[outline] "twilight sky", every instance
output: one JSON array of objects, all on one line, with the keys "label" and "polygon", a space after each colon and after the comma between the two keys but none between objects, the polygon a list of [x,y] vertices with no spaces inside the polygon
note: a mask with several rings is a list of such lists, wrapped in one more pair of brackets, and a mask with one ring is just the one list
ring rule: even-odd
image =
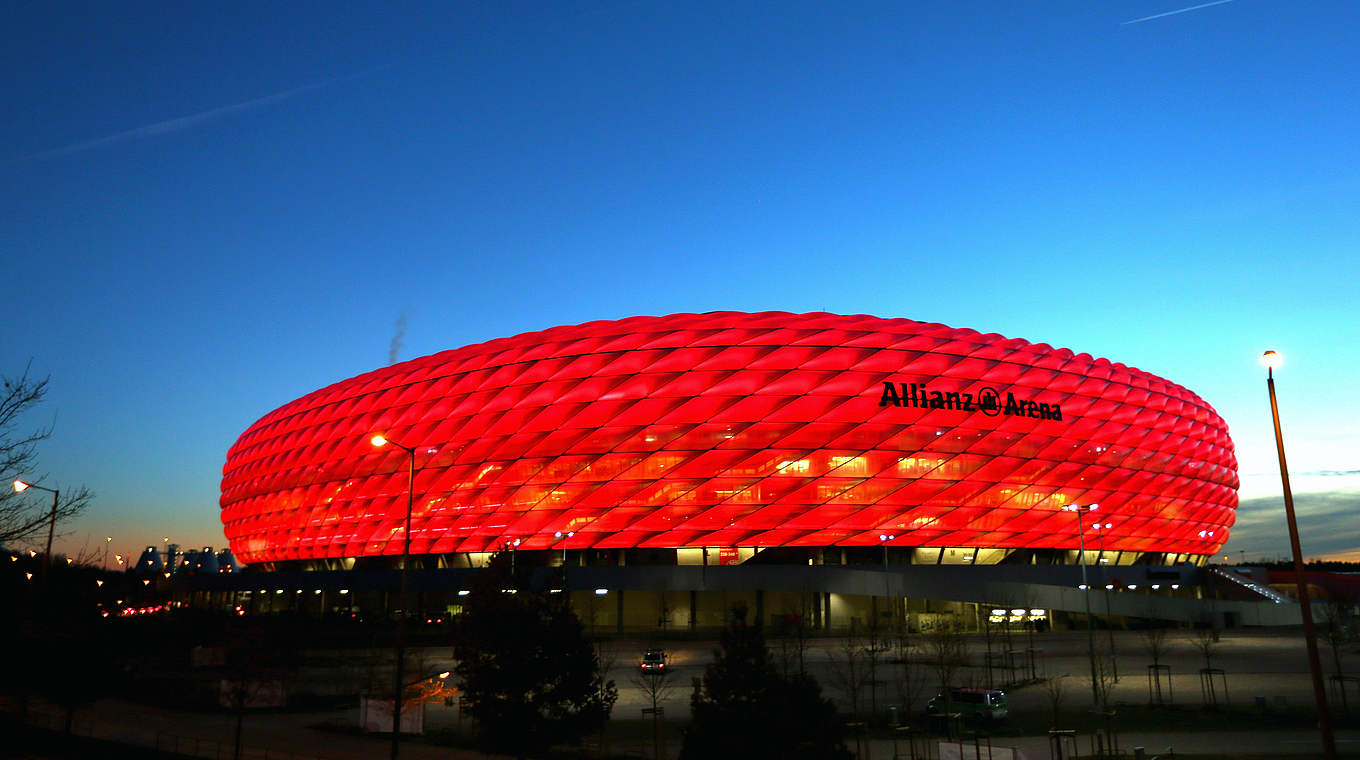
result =
[{"label": "twilight sky", "polygon": [[62,539],[65,552],[115,536],[114,551],[131,551],[167,536],[185,546],[224,545],[216,506],[224,452],[247,426],[272,409],[317,388],[390,362],[529,330],[602,318],[724,309],[852,312],[941,322],[1085,351],[1164,376],[1201,394],[1229,423],[1241,463],[1243,509],[1227,551],[1269,557],[1288,552],[1260,351],[1274,347],[1287,357],[1277,378],[1305,554],[1360,557],[1360,310],[1357,306],[1360,176],[1360,12],[1350,3],[1316,0],[977,0],[973,2],[361,2],[327,5],[246,1],[230,4],[17,2],[0,14],[0,246],[9,280],[0,332],[0,375],[51,375],[50,398],[27,422],[57,424],[40,457],[50,486],[88,485],[98,500]]}]

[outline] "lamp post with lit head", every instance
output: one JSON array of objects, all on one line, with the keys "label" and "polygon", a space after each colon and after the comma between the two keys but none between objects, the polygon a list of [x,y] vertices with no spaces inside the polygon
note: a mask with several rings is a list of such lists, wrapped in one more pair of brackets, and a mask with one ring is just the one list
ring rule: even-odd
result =
[{"label": "lamp post with lit head", "polygon": [[1093,620],[1090,602],[1090,587],[1087,576],[1086,558],[1084,548],[1084,527],[1081,512],[1093,512],[1098,510],[1098,504],[1083,505],[1071,504],[1060,507],[1063,511],[1076,513],[1077,518],[1081,571],[1083,599],[1086,617],[1086,626],[1088,634],[1088,657],[1090,669],[1093,704],[1099,708],[1101,702],[1096,665],[1093,625]]},{"label": "lamp post with lit head", "polygon": [[1098,562],[1101,567],[1101,585],[1103,586],[1106,616],[1106,623],[1109,643],[1111,674],[1114,682],[1118,684],[1119,678],[1111,609],[1110,594],[1114,584],[1105,568],[1108,562],[1104,555],[1104,537],[1114,525],[1108,522],[1102,523],[1098,521],[1091,526],[1098,532],[1099,539],[1098,556]]},{"label": "lamp post with lit head", "polygon": [[390,757],[395,760],[399,753],[401,708],[405,689],[404,670],[407,606],[407,575],[410,562],[410,543],[413,506],[415,459],[415,449],[404,445],[380,433],[372,436],[370,443],[378,449],[390,444],[404,451],[408,456],[408,479],[402,562],[400,572],[400,590],[396,632],[394,689]]},{"label": "lamp post with lit head", "polygon": [[21,480],[16,479],[13,483],[13,488],[16,493],[20,493],[31,488],[52,493],[52,504],[49,517],[49,527],[43,563],[43,576],[46,581],[51,565],[51,555],[55,524],[59,500],[59,489],[52,489]]},{"label": "lamp post with lit head", "polygon": [[1281,475],[1286,518],[1290,540],[1302,619],[1318,718],[1318,725],[1321,732],[1325,759],[1332,760],[1336,757],[1336,747],[1330,719],[1304,569],[1301,549],[1286,460],[1273,375],[1273,369],[1282,365],[1282,356],[1274,350],[1263,353],[1261,360],[1268,370],[1267,383]]}]

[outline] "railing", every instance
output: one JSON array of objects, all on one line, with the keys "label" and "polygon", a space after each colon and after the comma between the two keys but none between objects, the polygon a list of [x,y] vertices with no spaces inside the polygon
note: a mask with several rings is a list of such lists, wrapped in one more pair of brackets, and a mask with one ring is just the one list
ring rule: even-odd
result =
[{"label": "railing", "polygon": [[1276,603],[1284,603],[1292,601],[1289,597],[1266,586],[1255,582],[1244,577],[1238,573],[1215,567],[1211,568],[1211,572],[1215,577],[1227,580],[1232,583],[1250,591]]}]

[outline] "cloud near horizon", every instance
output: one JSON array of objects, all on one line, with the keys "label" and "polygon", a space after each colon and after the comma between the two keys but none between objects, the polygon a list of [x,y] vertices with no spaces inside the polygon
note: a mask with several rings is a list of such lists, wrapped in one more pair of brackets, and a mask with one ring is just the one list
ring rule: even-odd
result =
[{"label": "cloud near horizon", "polygon": [[[1297,493],[1293,496],[1304,558],[1360,559],[1360,509],[1360,489],[1348,488],[1337,490]],[[1237,510],[1237,520],[1231,531],[1231,552],[1245,550],[1250,559],[1291,556],[1282,495],[1242,499]]]}]

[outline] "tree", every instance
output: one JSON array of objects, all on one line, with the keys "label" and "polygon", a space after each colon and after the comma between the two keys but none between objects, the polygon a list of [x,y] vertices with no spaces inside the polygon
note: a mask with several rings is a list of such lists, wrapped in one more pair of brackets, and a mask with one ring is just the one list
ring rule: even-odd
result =
[{"label": "tree", "polygon": [[1044,692],[1050,707],[1051,719],[1051,728],[1058,729],[1061,706],[1066,696],[1066,688],[1065,679],[1068,677],[1064,674],[1050,677],[1044,682]]},{"label": "tree", "polygon": [[1194,630],[1189,640],[1190,645],[1203,656],[1206,665],[1200,671],[1202,698],[1206,706],[1216,708],[1219,702],[1220,690],[1225,701],[1227,696],[1226,677],[1224,671],[1213,667],[1213,658],[1220,641],[1219,632],[1211,627]]},{"label": "tree", "polygon": [[721,646],[701,679],[696,679],[691,703],[692,721],[686,733],[680,760],[721,757],[776,757],[791,760],[830,758],[848,760],[850,755],[844,744],[845,728],[830,700],[823,698],[817,680],[805,675],[781,675],[772,661],[759,624],[747,625],[745,610],[738,608],[721,636]]},{"label": "tree", "polygon": [[631,680],[643,695],[644,700],[650,702],[650,708],[644,708],[643,713],[651,715],[653,732],[653,758],[662,758],[660,732],[660,719],[664,709],[661,705],[669,699],[674,688],[671,678],[673,674],[673,670],[646,671],[635,670]]},{"label": "tree", "polygon": [[[29,541],[45,533],[53,516],[50,500],[33,498],[32,494],[17,494],[9,486],[16,478],[40,485],[45,477],[36,471],[38,445],[52,435],[52,426],[21,430],[21,418],[43,401],[48,389],[48,379],[33,379],[27,366],[19,377],[0,376],[0,477],[5,487],[0,490],[0,545],[13,544]],[[73,489],[63,489],[54,515],[57,521],[66,520],[85,510],[93,496],[84,486]]]},{"label": "tree", "polygon": [[954,675],[966,664],[967,647],[961,626],[953,619],[941,619],[934,627],[922,636],[930,667],[934,670],[939,687],[945,714],[952,712],[952,692]]},{"label": "tree", "polygon": [[894,658],[901,666],[896,682],[898,699],[904,716],[914,715],[914,708],[926,680],[921,671],[921,665],[918,660],[915,642],[911,639],[911,633],[905,620],[898,622],[894,639],[895,650]]},{"label": "tree", "polygon": [[806,657],[811,629],[809,621],[815,599],[810,591],[805,589],[799,594],[797,609],[787,610],[780,615],[774,633],[776,663],[780,673],[787,678],[795,674],[803,676],[806,672]]},{"label": "tree", "polygon": [[1166,677],[1167,698],[1171,687],[1169,666],[1162,665],[1161,661],[1169,648],[1168,631],[1163,620],[1156,618],[1150,618],[1147,625],[1138,632],[1145,651],[1152,662],[1148,667],[1149,693],[1149,704],[1160,705],[1166,701],[1163,691],[1162,677]]},{"label": "tree", "polygon": [[843,694],[848,702],[851,717],[858,719],[861,705],[861,694],[868,678],[867,651],[863,639],[852,626],[836,645],[827,649],[827,657],[832,667],[828,674],[832,686]]},{"label": "tree", "polygon": [[554,744],[573,743],[605,724],[618,694],[612,681],[605,681],[594,648],[584,634],[582,623],[567,604],[566,596],[515,584],[508,552],[499,552],[492,557],[487,569],[477,575],[457,625],[455,670],[468,714],[478,721],[479,741],[485,749],[526,755],[540,754]]},{"label": "tree", "polygon": [[219,703],[234,713],[233,746],[233,760],[239,760],[243,753],[242,739],[245,716],[248,710],[263,707],[281,707],[286,699],[287,687],[296,674],[299,646],[294,632],[276,623],[267,625],[260,621],[229,621],[223,648]]},{"label": "tree", "polygon": [[1332,651],[1335,667],[1335,673],[1332,677],[1339,691],[1343,712],[1349,714],[1347,683],[1355,679],[1346,676],[1343,666],[1343,656],[1347,647],[1353,644],[1356,639],[1357,620],[1351,604],[1344,600],[1332,597],[1325,600],[1322,606],[1323,612],[1323,629],[1324,637]]}]

